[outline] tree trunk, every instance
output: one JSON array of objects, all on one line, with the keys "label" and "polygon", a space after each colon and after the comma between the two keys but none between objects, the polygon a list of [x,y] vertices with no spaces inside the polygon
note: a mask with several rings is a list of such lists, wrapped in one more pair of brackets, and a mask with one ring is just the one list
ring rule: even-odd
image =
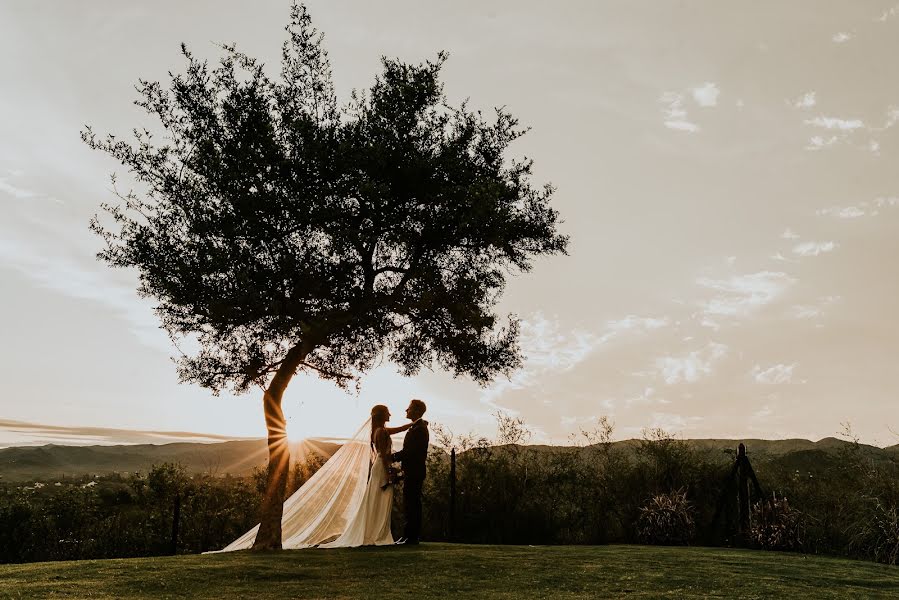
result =
[{"label": "tree trunk", "polygon": [[289,351],[285,359],[264,393],[263,401],[267,432],[269,458],[267,472],[266,488],[262,503],[260,527],[253,545],[253,550],[265,550],[282,549],[282,532],[281,525],[290,458],[286,428],[286,422],[281,405],[283,394],[298,366],[309,352],[299,346]]}]

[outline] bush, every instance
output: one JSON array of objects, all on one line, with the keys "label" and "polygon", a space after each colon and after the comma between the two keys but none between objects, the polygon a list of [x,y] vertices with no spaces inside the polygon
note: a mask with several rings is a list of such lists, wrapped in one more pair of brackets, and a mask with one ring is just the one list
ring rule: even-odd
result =
[{"label": "bush", "polygon": [[775,494],[770,501],[759,501],[753,505],[750,529],[750,538],[755,545],[768,550],[801,550],[802,543],[800,533],[801,520],[802,514],[791,508],[786,497],[777,498]]},{"label": "bush", "polygon": [[682,489],[668,493],[664,493],[653,496],[640,510],[640,514],[636,526],[636,534],[639,541],[646,544],[661,545],[687,545],[693,537],[695,530],[695,525],[693,515],[693,508],[687,498],[686,490]]},{"label": "bush", "polygon": [[886,506],[878,499],[873,500],[874,507],[873,514],[868,518],[862,521],[853,540],[853,547],[863,555],[870,556],[877,561],[892,565],[896,565],[899,558],[899,509],[896,505]]}]

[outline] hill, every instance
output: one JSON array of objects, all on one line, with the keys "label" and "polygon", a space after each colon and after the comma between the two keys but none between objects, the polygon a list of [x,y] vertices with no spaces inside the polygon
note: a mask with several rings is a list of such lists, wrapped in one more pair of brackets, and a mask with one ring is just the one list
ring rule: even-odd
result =
[{"label": "hill", "polygon": [[[15,482],[118,473],[145,472],[155,464],[169,462],[182,464],[189,472],[200,473],[247,475],[256,467],[264,466],[267,456],[265,439],[208,443],[184,442],[161,444],[75,446],[49,445],[34,447],[16,447],[0,449],[0,481]],[[773,460],[786,467],[807,471],[831,465],[850,444],[835,438],[825,438],[816,442],[802,439],[771,440],[755,439],[738,440],[720,439],[703,439],[683,440],[689,445],[713,458],[728,460],[742,440],[752,461]],[[326,440],[307,440],[291,447],[294,458],[310,451],[328,457],[339,447],[339,443]],[[862,445],[861,450],[875,461],[899,461],[899,445],[886,448]],[[613,447],[631,453],[639,446],[638,439],[613,442]],[[530,452],[547,452],[553,449],[577,451],[576,447],[560,447],[533,445],[527,447]]]},{"label": "hill", "polygon": [[[256,467],[264,466],[267,459],[266,440],[260,439],[209,443],[183,442],[164,444],[69,446],[51,444],[37,447],[16,447],[0,449],[0,477],[4,481],[23,481],[92,475],[105,475],[114,473],[147,472],[153,465],[166,462],[182,464],[189,472],[200,473],[247,475]],[[329,457],[340,445],[329,441],[314,441],[292,445],[292,453],[295,457],[303,451],[314,451]]]},{"label": "hill", "polygon": [[717,548],[632,546],[496,546],[428,543],[417,547],[373,547],[337,550],[304,550],[269,553],[241,552],[211,555],[0,565],[0,597],[21,598],[73,597],[110,598],[376,598],[383,599],[447,597],[501,599],[536,598],[572,599],[633,597],[646,598],[866,598],[896,598],[899,593],[899,570],[882,564],[795,554]]}]

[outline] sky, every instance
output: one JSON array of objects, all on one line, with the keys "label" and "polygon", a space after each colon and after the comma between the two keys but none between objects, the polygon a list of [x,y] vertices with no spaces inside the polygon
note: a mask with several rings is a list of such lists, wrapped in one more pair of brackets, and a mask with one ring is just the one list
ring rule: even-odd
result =
[{"label": "sky", "polygon": [[[532,430],[531,441],[560,443],[607,415],[615,425],[614,438],[639,437],[645,428],[661,427],[680,437],[817,439],[838,434],[847,422],[863,441],[879,445],[899,444],[897,278],[899,246],[899,87],[899,5],[895,1],[723,3],[715,1],[463,2],[312,2],[307,5],[325,39],[340,100],[371,85],[383,55],[417,63],[450,52],[442,74],[448,100],[486,110],[503,105],[532,130],[512,147],[512,156],[533,158],[536,183],[553,182],[564,233],[571,235],[570,256],[540,259],[532,272],[511,279],[499,309],[522,318],[523,369],[484,388],[438,371],[406,379],[387,362],[364,378],[358,396],[302,373],[290,384],[284,399],[290,436],[349,436],[377,402],[390,406],[397,424],[410,397],[428,402],[428,418],[457,434],[493,435],[497,410],[522,418]],[[240,398],[177,383],[172,347],[152,314],[152,301],[137,298],[135,273],[111,270],[94,258],[101,244],[87,227],[102,202],[114,202],[108,174],[128,182],[124,168],[79,141],[83,125],[124,136],[148,119],[133,103],[137,78],[163,81],[184,68],[179,43],[214,62],[221,53],[216,44],[233,42],[276,72],[289,2],[123,2],[0,1],[0,444],[91,443],[263,436],[265,430],[258,390]]]}]

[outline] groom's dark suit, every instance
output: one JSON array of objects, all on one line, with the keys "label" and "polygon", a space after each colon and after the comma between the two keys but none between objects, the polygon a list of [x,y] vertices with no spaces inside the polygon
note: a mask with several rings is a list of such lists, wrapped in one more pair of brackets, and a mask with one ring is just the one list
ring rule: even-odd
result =
[{"label": "groom's dark suit", "polygon": [[421,531],[422,511],[421,499],[423,483],[426,475],[426,462],[429,439],[429,434],[426,421],[419,419],[407,430],[401,450],[393,455],[394,462],[401,462],[404,475],[403,499],[406,524],[404,535],[408,543],[418,543]]}]

